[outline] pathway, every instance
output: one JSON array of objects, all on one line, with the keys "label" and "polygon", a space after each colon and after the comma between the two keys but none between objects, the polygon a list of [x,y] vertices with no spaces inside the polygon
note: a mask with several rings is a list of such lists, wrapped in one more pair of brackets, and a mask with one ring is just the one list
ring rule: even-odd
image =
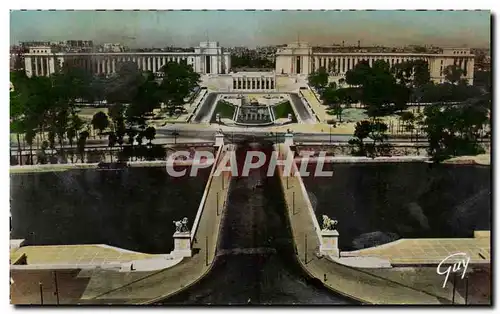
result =
[{"label": "pathway", "polygon": [[328,114],[327,111],[327,107],[321,104],[313,93],[310,89],[305,90],[301,89],[300,92],[302,95],[307,101],[316,114],[320,120],[320,122],[326,123],[329,120],[334,118],[334,117]]}]

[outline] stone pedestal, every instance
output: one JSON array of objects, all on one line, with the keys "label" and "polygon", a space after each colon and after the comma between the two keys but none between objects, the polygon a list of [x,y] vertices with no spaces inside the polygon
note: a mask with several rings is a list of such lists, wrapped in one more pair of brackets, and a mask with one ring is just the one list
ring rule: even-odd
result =
[{"label": "stone pedestal", "polygon": [[321,236],[320,253],[323,255],[331,255],[331,256],[339,258],[340,254],[338,247],[338,240],[339,234],[337,230],[322,230],[321,232]]},{"label": "stone pedestal", "polygon": [[224,145],[224,135],[219,133],[218,132],[215,136],[215,146],[220,147]]},{"label": "stone pedestal", "polygon": [[190,232],[177,232],[173,234],[174,242],[174,250],[171,254],[181,257],[191,257],[192,255],[191,238]]},{"label": "stone pedestal", "polygon": [[285,139],[284,144],[287,146],[293,146],[294,144],[293,138],[293,134],[291,133],[286,133],[285,135]]}]

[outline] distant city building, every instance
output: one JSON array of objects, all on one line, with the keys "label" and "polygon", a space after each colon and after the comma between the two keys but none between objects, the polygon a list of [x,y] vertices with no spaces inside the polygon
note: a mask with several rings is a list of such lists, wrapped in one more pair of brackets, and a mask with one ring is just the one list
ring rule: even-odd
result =
[{"label": "distant city building", "polygon": [[125,50],[125,49],[121,44],[117,43],[104,43],[100,48],[99,46],[98,52],[124,52]]},{"label": "distant city building", "polygon": [[428,61],[431,80],[437,83],[444,83],[444,69],[450,65],[457,65],[464,70],[464,74],[463,78],[467,80],[469,84],[473,84],[474,66],[474,56],[468,48],[444,48],[438,53],[419,53],[397,52],[370,52],[365,48],[358,51],[352,51],[347,52],[345,49],[350,47],[311,47],[306,43],[300,42],[287,45],[286,47],[278,49],[276,53],[276,73],[281,74],[300,74],[307,75],[317,70],[321,67],[326,68],[333,76],[344,76],[347,71],[355,67],[360,61],[364,60],[368,61],[371,65],[378,60],[383,60],[389,63],[390,66],[410,60],[423,60]]},{"label": "distant city building", "polygon": [[203,74],[221,74],[228,73],[231,67],[230,54],[222,49],[217,42],[203,42],[191,52],[63,52],[59,49],[49,46],[30,47],[28,53],[24,54],[25,69],[27,76],[46,76],[56,72],[64,63],[81,67],[89,71],[94,74],[101,74],[108,75],[116,72],[120,63],[125,62],[132,62],[137,63],[138,69],[146,71],[151,71],[156,74],[168,61],[181,62],[192,65],[195,72]]},{"label": "distant city building", "polygon": [[19,45],[20,47],[27,48],[37,46],[50,46],[54,43],[53,42],[47,41],[28,41],[24,42],[20,42]]},{"label": "distant city building", "polygon": [[[193,66],[195,72],[203,74],[225,74],[231,71],[231,56],[251,56],[262,59],[275,60],[275,74],[306,75],[324,66],[333,77],[343,77],[347,71],[355,67],[360,61],[365,60],[372,65],[374,61],[384,60],[392,66],[410,60],[423,60],[428,61],[431,80],[437,83],[445,82],[444,69],[450,65],[457,65],[464,70],[464,78],[472,85],[474,72],[474,56],[469,48],[444,48],[413,46],[400,48],[376,47],[349,47],[338,45],[323,47],[312,47],[302,42],[289,44],[283,47],[273,46],[250,49],[246,47],[235,47],[225,50],[216,42],[201,42],[199,46],[194,48],[177,48],[173,47],[138,49],[130,52],[120,44],[110,43],[96,46],[90,41],[68,41],[63,45],[32,46],[25,48],[35,42],[25,43],[18,48],[27,52],[23,54],[25,70],[28,76],[39,75],[49,75],[57,71],[57,68],[66,63],[82,67],[95,74],[101,74],[108,75],[116,72],[118,63],[125,62],[136,62],[139,69],[157,73],[164,64],[169,61],[182,62]],[[485,66],[490,64],[490,57],[483,58]],[[11,59],[17,53],[11,50]],[[414,50],[426,52],[418,53]]]},{"label": "distant city building", "polygon": [[68,47],[81,48],[93,47],[93,41],[91,40],[69,40],[65,42]]}]

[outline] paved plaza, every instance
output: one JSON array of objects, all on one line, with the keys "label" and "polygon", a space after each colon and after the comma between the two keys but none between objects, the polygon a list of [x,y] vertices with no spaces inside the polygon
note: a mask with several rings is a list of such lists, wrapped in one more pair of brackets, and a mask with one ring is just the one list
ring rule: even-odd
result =
[{"label": "paved plaza", "polygon": [[100,265],[112,262],[123,262],[157,257],[157,255],[146,254],[124,250],[104,245],[48,245],[46,246],[28,246],[22,247],[11,253],[11,260],[14,261],[24,254],[26,255],[28,265],[37,264],[77,264]]},{"label": "paved plaza", "polygon": [[[438,264],[449,256],[458,253],[464,253],[469,257],[472,264],[490,264],[490,246],[491,240],[489,232],[476,232],[475,238],[425,239],[402,239],[386,244],[375,247],[349,252],[344,256],[372,256],[387,259],[394,265],[402,265],[429,264],[434,265]],[[452,263],[462,259],[462,257],[454,257],[447,260]]]}]

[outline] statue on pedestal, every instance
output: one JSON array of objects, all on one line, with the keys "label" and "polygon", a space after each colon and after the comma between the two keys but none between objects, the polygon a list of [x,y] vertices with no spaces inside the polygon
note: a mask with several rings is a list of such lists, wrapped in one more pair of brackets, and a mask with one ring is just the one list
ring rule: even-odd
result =
[{"label": "statue on pedestal", "polygon": [[323,226],[322,230],[331,230],[331,231],[335,230],[335,227],[338,223],[338,221],[330,218],[326,215],[324,215],[322,216],[323,220]]},{"label": "statue on pedestal", "polygon": [[177,221],[173,221],[176,227],[176,233],[189,232],[189,230],[187,226],[188,220],[188,219],[189,218],[185,217],[181,220]]}]

